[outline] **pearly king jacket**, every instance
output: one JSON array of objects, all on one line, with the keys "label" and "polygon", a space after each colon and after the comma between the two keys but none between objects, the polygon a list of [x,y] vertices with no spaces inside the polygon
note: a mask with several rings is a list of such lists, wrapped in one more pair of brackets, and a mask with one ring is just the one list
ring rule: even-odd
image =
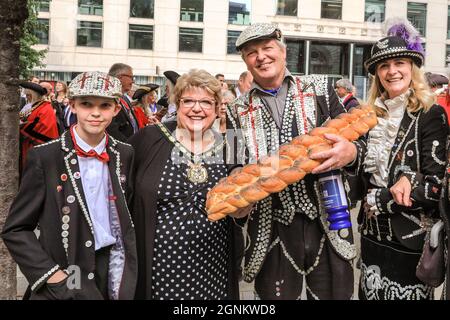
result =
[{"label": "pearly king jacket", "polygon": [[[298,135],[307,133],[312,129],[324,123],[327,119],[335,117],[341,113],[346,112],[329,82],[328,77],[323,75],[291,76],[280,129],[278,128],[269,110],[263,103],[256,90],[252,90],[238,98],[229,107],[227,111],[228,118],[234,130],[238,141],[237,145],[244,145],[245,163],[253,163],[262,157],[276,151],[280,145],[289,142]],[[280,193],[274,194],[258,202],[248,221],[249,245],[246,255],[246,263],[244,269],[244,281],[252,281],[261,268],[270,245],[272,230],[272,225],[275,221],[289,227],[296,214],[305,214],[310,220],[318,219],[323,230],[332,246],[339,256],[347,260],[353,259],[356,253],[352,235],[348,235],[344,238],[336,231],[329,230],[326,213],[319,200],[320,196],[317,175],[308,174],[303,180],[288,187]]]},{"label": "pearly king jacket", "polygon": [[[104,299],[95,284],[95,248],[93,228],[82,186],[78,161],[69,131],[65,131],[60,138],[33,148],[28,155],[29,160],[24,172],[19,192],[11,207],[2,232],[2,237],[12,256],[29,282],[31,291],[31,299],[48,299],[46,280],[58,270],[79,270],[74,283],[79,282],[77,289],[69,290],[64,295],[53,297],[59,299]],[[134,153],[131,146],[120,142],[110,136],[107,149],[110,159],[108,164],[113,194],[121,233],[119,234],[121,246],[114,246],[111,251],[109,271],[120,275],[115,286],[117,299],[133,299],[135,291],[137,275],[137,259],[134,226],[127,205],[127,194],[131,193],[131,176]],[[37,226],[41,234],[38,239],[34,232]]]}]

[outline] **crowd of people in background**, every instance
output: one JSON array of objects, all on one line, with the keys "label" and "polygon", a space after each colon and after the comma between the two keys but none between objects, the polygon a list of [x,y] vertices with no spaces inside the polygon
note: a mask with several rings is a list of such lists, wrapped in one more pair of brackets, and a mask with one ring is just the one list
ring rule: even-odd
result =
[{"label": "crowd of people in background", "polygon": [[[244,30],[235,43],[247,68],[232,85],[222,72],[214,76],[207,71],[194,69],[182,74],[168,69],[162,96],[157,96],[162,87],[153,83],[135,85],[133,66],[117,62],[106,72],[83,72],[68,84],[59,80],[55,85],[35,78],[20,82],[20,188],[2,232],[5,243],[29,282],[26,299],[239,299],[239,279],[254,283],[256,297],[263,299],[299,299],[304,288],[308,299],[351,299],[354,295],[353,262],[356,257],[353,234],[330,229],[324,215],[318,184],[318,175],[333,169],[352,177],[347,190],[351,202],[362,201],[358,217],[361,234],[359,298],[373,300],[404,299],[433,299],[434,287],[416,273],[434,226],[443,221],[447,242],[449,232],[448,121],[450,114],[449,80],[446,76],[423,72],[423,49],[393,31],[375,43],[365,66],[372,79],[367,101],[357,98],[355,87],[348,78],[332,83],[326,75],[293,75],[286,67],[286,49],[281,30],[275,25],[257,22]],[[354,143],[334,134],[324,135],[333,147],[312,157],[322,163],[301,181],[240,210],[218,222],[208,221],[205,206],[207,192],[224,177],[241,172],[243,164],[255,163],[291,140],[363,104],[369,104],[377,114],[379,124]],[[230,161],[229,133],[241,138],[243,162]],[[68,283],[72,264],[81,267],[81,288],[71,289]],[[444,282],[443,299],[449,299],[449,263]],[[34,231],[39,224],[40,237],[36,238]]]}]

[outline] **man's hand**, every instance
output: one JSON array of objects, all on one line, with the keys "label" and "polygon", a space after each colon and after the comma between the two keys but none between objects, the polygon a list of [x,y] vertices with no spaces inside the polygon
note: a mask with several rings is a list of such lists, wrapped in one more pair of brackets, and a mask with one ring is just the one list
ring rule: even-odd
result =
[{"label": "man's hand", "polygon": [[331,141],[333,145],[332,149],[315,154],[311,156],[311,159],[317,160],[322,159],[326,159],[322,164],[315,168],[312,172],[313,174],[317,174],[341,168],[351,162],[356,158],[357,152],[356,146],[353,143],[338,135],[332,134],[324,134],[325,138]]},{"label": "man's hand", "polygon": [[403,176],[390,188],[390,191],[392,195],[395,202],[399,205],[410,207],[412,206],[412,202],[410,198],[412,187],[410,182],[407,177]]}]

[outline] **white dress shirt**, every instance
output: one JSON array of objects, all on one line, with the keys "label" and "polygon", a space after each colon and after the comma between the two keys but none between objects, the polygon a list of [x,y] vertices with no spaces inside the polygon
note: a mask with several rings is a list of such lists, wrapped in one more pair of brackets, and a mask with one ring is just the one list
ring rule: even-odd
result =
[{"label": "white dress shirt", "polygon": [[[82,157],[78,156],[79,166],[84,193],[93,226],[95,245],[95,250],[111,245],[116,243],[116,239],[112,235],[109,210],[109,192],[108,188],[109,180],[109,172],[107,163],[102,162],[94,157]],[[106,147],[106,135],[103,139],[94,149],[80,138],[75,129],[73,131],[76,142],[83,151],[88,152],[93,149],[99,154],[105,151]]]}]

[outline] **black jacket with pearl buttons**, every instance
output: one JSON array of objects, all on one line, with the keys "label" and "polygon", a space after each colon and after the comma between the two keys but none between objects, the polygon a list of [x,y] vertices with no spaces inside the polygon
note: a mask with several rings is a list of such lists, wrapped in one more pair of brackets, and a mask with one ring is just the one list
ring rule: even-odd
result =
[{"label": "black jacket with pearl buttons", "polygon": [[[30,299],[104,299],[95,282],[95,267],[96,257],[93,228],[82,185],[79,166],[70,134],[67,130],[60,138],[34,148],[30,150],[19,191],[12,205],[2,233],[2,237],[12,256],[30,284]],[[123,242],[123,258],[119,270],[122,274],[118,296],[119,299],[133,299],[135,291],[137,275],[136,239],[133,225],[127,205],[127,195],[131,193],[131,176],[134,153],[132,147],[109,137],[107,149],[110,159],[108,164],[113,193],[120,223],[121,235]],[[58,270],[75,270],[75,274],[66,281],[74,290],[66,290],[62,284],[57,290],[54,284],[49,285],[45,282]],[[39,239],[34,233],[37,226],[39,230]]]}]

